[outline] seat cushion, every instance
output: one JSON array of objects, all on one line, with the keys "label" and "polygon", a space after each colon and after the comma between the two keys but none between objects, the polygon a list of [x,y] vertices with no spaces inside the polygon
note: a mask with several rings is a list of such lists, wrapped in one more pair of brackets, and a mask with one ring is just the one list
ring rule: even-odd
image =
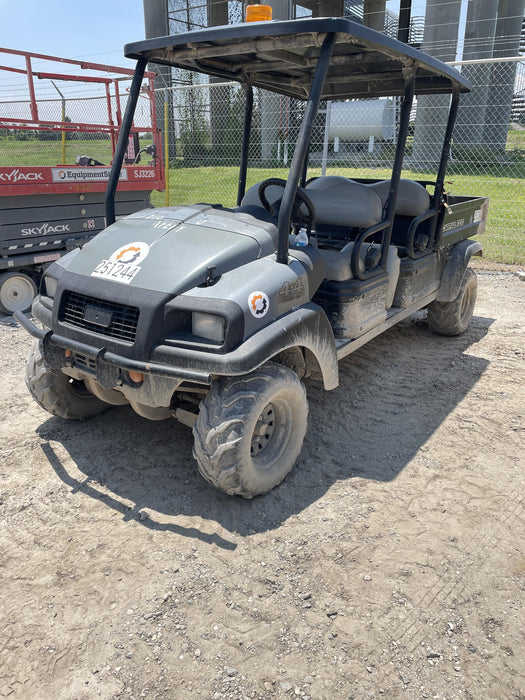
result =
[{"label": "seat cushion", "polygon": [[[336,281],[338,282],[347,281],[353,278],[351,267],[351,258],[353,247],[352,243],[346,247],[345,251],[341,251],[333,249],[318,249],[321,255],[325,264],[326,272],[326,279],[329,281]],[[360,259],[360,270],[364,271],[365,267],[364,262]],[[366,251],[366,245],[362,248]]]},{"label": "seat cushion", "polygon": [[368,228],[382,221],[382,204],[380,199],[370,187],[346,178],[337,176],[328,176],[318,178],[307,185],[306,191],[316,210],[316,222],[320,224],[362,228]]},{"label": "seat cushion", "polygon": [[[326,272],[326,277],[327,281],[342,282],[352,280],[351,259],[354,243],[348,243],[342,251],[330,249],[318,249],[321,255],[325,264]],[[389,246],[386,267],[388,275],[388,280],[385,291],[385,309],[388,310],[392,305],[399,276],[400,268],[400,262],[396,246]],[[365,272],[365,258],[369,246],[365,244],[361,246],[359,260],[359,268],[360,272]],[[373,243],[372,248],[379,250],[380,246]]]},{"label": "seat cushion", "polygon": [[[415,217],[425,213],[430,209],[430,197],[425,187],[416,181],[405,179],[401,179],[399,185],[398,194],[396,203],[395,214]],[[375,192],[379,197],[384,207],[388,197],[390,186],[390,180],[385,180],[367,185],[367,187]]]}]

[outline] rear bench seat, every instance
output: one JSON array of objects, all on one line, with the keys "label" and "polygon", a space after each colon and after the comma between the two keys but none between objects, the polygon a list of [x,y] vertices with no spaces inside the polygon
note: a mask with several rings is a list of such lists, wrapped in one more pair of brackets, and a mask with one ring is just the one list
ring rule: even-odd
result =
[{"label": "rear bench seat", "polygon": [[[395,211],[396,215],[416,217],[427,212],[430,207],[430,196],[425,187],[419,183],[415,181],[407,179],[400,179]],[[378,195],[384,208],[388,197],[390,186],[390,179],[366,185]]]}]

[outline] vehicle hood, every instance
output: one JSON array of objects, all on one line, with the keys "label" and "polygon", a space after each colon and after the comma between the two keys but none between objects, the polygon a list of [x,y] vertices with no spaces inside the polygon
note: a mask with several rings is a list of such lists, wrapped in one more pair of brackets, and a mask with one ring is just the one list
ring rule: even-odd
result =
[{"label": "vehicle hood", "polygon": [[[272,233],[274,226],[266,222],[260,222],[250,215],[203,205],[191,207],[176,207],[146,210],[138,212],[118,221],[99,234],[74,255],[67,256],[59,262],[73,273],[103,278],[120,284],[172,294],[180,294],[205,282],[210,268],[215,267],[211,274],[214,278],[275,251],[275,245]],[[104,261],[111,263],[121,262],[128,264],[127,277],[112,276],[116,265],[104,265]],[[117,269],[124,270],[121,264]]]}]

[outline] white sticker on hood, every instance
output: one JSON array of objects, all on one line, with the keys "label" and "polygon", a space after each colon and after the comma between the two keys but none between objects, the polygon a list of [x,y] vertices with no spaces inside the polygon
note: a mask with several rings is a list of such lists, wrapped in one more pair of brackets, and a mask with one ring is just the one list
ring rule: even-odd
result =
[{"label": "white sticker on hood", "polygon": [[269,299],[265,292],[259,291],[254,291],[249,295],[248,300],[249,309],[252,315],[256,318],[261,318],[265,316],[269,308]]},{"label": "white sticker on hood", "polygon": [[104,259],[99,262],[91,274],[93,276],[104,278],[126,284],[129,284],[141,268],[139,265],[147,256],[149,252],[149,245],[143,242],[135,242],[124,245],[117,250],[107,259]]}]

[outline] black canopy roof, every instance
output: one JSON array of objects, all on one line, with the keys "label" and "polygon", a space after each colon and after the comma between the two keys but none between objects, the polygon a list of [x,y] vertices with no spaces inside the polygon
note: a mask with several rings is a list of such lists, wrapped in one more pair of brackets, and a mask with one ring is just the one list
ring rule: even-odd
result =
[{"label": "black canopy roof", "polygon": [[416,70],[416,94],[450,93],[455,85],[463,92],[470,90],[469,82],[455,69],[405,44],[350,20],[337,18],[309,18],[300,20],[259,22],[218,27],[176,35],[145,40],[125,45],[124,53],[129,58],[145,57],[148,61],[200,72],[228,80],[238,81],[300,99],[307,99],[322,44],[327,33],[336,33],[336,42],[321,99],[335,100],[400,95],[405,91],[404,69],[414,66]]}]

